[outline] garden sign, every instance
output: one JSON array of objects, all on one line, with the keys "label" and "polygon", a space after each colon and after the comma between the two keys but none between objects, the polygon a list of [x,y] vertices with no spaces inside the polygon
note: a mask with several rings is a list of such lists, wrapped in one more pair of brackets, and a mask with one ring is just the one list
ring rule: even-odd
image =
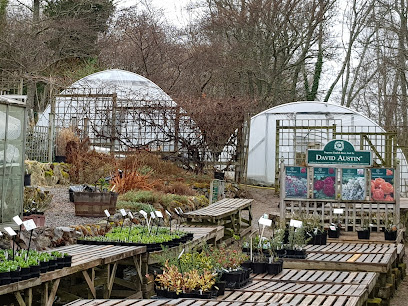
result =
[{"label": "garden sign", "polygon": [[349,141],[343,140],[332,140],[326,144],[323,150],[319,150],[311,149],[307,150],[307,162],[309,166],[316,165],[331,165],[335,164],[348,165],[355,165],[369,167],[372,165],[372,155],[370,151],[356,151],[353,145]]}]

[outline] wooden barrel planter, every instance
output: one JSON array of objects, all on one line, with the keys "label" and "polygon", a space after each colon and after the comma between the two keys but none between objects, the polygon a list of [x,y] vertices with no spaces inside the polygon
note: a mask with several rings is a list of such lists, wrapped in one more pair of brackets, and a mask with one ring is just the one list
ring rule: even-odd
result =
[{"label": "wooden barrel planter", "polygon": [[104,217],[105,215],[104,210],[108,210],[110,214],[114,214],[116,210],[116,205],[118,194],[113,192],[74,192],[75,216],[98,217]]}]

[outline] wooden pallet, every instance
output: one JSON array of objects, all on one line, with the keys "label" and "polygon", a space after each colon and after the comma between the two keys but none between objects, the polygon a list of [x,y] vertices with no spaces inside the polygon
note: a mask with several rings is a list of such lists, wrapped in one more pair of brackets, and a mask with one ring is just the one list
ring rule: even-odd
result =
[{"label": "wooden pallet", "polygon": [[353,253],[368,254],[376,254],[393,253],[397,249],[397,245],[393,244],[379,243],[366,244],[366,243],[329,243],[326,245],[307,245],[305,248],[308,253],[330,253],[349,254]]},{"label": "wooden pallet", "polygon": [[306,284],[312,283],[316,284],[320,283],[325,284],[338,284],[342,285],[346,284],[353,285],[360,285],[365,286],[369,293],[372,291],[377,281],[379,274],[374,272],[362,272],[334,271],[312,270],[302,270],[284,269],[279,275],[259,274],[252,274],[251,277],[257,281],[277,281],[289,283]]},{"label": "wooden pallet", "polygon": [[[77,306],[86,305],[86,306],[109,305],[126,306],[124,305],[141,306],[156,306],[160,305],[164,306],[171,305],[181,305],[186,306],[190,305],[193,306],[197,305],[208,306],[229,306],[227,305],[236,306],[276,306],[283,305],[282,303],[272,302],[268,303],[262,302],[259,303],[255,302],[238,302],[240,301],[233,302],[206,300],[183,299],[169,300],[157,300],[152,299],[148,300],[85,300],[79,300],[65,305],[73,306]],[[356,304],[350,304],[352,306]]]},{"label": "wooden pallet", "polygon": [[374,272],[387,273],[390,269],[397,256],[397,249],[395,248],[392,252],[375,254],[365,253],[324,253],[312,252],[308,253],[306,259],[284,259],[283,268],[300,269],[312,269],[329,270],[352,271],[359,271]]}]

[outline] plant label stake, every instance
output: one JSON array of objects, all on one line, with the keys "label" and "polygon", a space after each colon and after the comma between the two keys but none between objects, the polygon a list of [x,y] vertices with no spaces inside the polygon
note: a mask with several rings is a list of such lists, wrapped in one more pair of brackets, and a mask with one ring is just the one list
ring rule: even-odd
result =
[{"label": "plant label stake", "polygon": [[140,210],[139,213],[142,214],[146,221],[146,225],[147,225],[148,232],[150,232],[150,225],[147,214],[144,210]]},{"label": "plant label stake", "polygon": [[182,272],[183,274],[181,266],[180,259],[183,254],[185,250],[184,247],[183,249],[179,255],[178,258],[178,262],[181,274]]},{"label": "plant label stake", "polygon": [[121,231],[122,233],[124,222],[125,222],[125,218],[127,214],[125,210],[126,209],[120,209],[120,212],[123,218],[123,221],[121,227]]},{"label": "plant label stake", "polygon": [[33,230],[37,227],[35,223],[32,219],[30,219],[23,222],[25,229],[30,232],[30,235],[28,249],[27,255],[28,255],[28,251],[29,253],[32,238]]},{"label": "plant label stake", "polygon": [[14,237],[17,235],[15,231],[10,227],[5,227],[4,229],[8,234],[8,235],[12,237],[13,247],[13,258],[12,258],[14,261],[15,246],[15,242]]},{"label": "plant label stake", "polygon": [[105,229],[105,233],[106,235],[108,225],[109,223],[109,219],[110,215],[109,211],[105,209],[104,212],[107,217],[107,221]]},{"label": "plant label stake", "polygon": [[262,241],[263,236],[264,232],[266,226],[270,227],[272,224],[272,220],[266,218],[265,219],[263,215],[259,220],[258,222],[261,226],[262,224],[262,229],[259,242],[259,247],[261,247]]},{"label": "plant label stake", "polygon": [[[156,220],[156,216],[154,211],[151,211],[150,214],[150,219],[152,223],[151,228],[152,231],[153,229],[154,224],[153,224]],[[157,227],[157,223],[156,221],[156,225]],[[157,230],[156,233],[157,235]]]},{"label": "plant label stake", "polygon": [[170,233],[172,231],[171,228],[172,215],[171,214],[168,210],[165,210],[166,213],[169,217]]},{"label": "plant label stake", "polygon": [[128,236],[128,242],[129,242],[131,231],[131,230],[133,223],[133,215],[129,210],[128,214],[131,222],[130,224]]},{"label": "plant label stake", "polygon": [[17,215],[13,217],[14,222],[19,226],[19,233],[18,235],[20,239],[21,228],[23,223],[23,222],[19,216]]},{"label": "plant label stake", "polygon": [[291,219],[290,222],[290,224],[289,225],[294,227],[297,228],[298,228],[302,227],[303,223],[302,221],[298,221],[298,220]]},{"label": "plant label stake", "polygon": [[157,217],[157,225],[158,225],[156,229],[156,235],[157,235],[159,227],[160,227],[160,222],[161,222],[160,218],[163,219],[163,215],[161,211],[155,211],[155,213]]}]

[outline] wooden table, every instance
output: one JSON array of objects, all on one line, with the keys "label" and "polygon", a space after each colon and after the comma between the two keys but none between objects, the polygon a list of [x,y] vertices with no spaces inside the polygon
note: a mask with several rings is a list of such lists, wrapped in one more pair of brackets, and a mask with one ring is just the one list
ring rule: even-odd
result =
[{"label": "wooden table", "polygon": [[[106,287],[105,297],[109,298],[112,292],[113,284],[115,280],[116,272],[119,261],[126,258],[132,258],[141,282],[143,278],[141,271],[141,255],[146,252],[146,247],[134,247],[106,245],[102,246],[90,245],[78,245],[77,244],[49,250],[51,251],[56,250],[72,256],[72,266],[42,274],[37,278],[30,279],[7,285],[0,286],[0,295],[14,293],[19,305],[32,305],[32,288],[39,286],[43,286],[42,305],[52,305],[60,283],[62,278],[76,273],[81,272],[91,292],[93,297],[96,297],[95,282],[95,268],[101,266],[105,266],[108,272]],[[24,300],[21,293],[26,290],[25,298]],[[51,290],[49,294],[49,287]]]},{"label": "wooden table", "polygon": [[[203,225],[207,224],[224,226],[226,236],[241,235],[244,227],[250,228],[252,221],[251,204],[252,206],[253,199],[235,199],[227,198],[216,202],[206,207],[191,212],[187,212],[182,216],[186,218],[188,224],[199,224]],[[248,211],[248,219],[243,218],[243,211]]]}]

